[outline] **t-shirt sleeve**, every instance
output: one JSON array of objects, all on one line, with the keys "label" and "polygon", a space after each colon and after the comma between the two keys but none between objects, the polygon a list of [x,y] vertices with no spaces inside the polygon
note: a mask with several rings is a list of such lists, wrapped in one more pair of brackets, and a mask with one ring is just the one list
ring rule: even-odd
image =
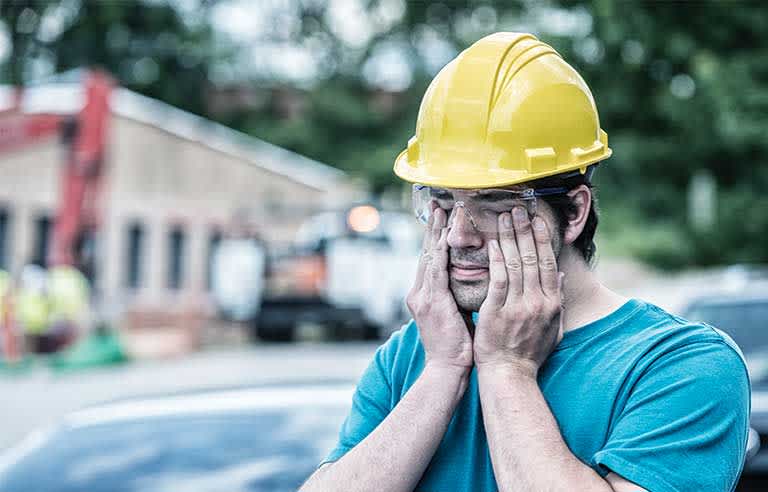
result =
[{"label": "t-shirt sleeve", "polygon": [[351,409],[340,429],[338,443],[325,459],[321,462],[319,466],[339,459],[371,433],[388,414],[391,409],[391,385],[389,379],[389,365],[388,355],[393,349],[395,334],[388,342],[377,349],[375,355],[359,381],[353,396]]},{"label": "t-shirt sleeve", "polygon": [[653,362],[635,384],[603,448],[593,456],[593,462],[604,475],[612,471],[651,492],[684,492],[697,491],[728,492],[734,489],[744,462],[749,421],[750,385],[745,365],[740,354],[725,342],[709,341],[693,343],[666,353]]}]

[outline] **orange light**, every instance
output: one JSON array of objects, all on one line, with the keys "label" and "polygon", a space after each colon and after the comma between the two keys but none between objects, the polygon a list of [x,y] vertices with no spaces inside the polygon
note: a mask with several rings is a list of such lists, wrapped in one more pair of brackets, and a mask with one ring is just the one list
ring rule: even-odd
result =
[{"label": "orange light", "polygon": [[362,205],[352,208],[348,214],[347,221],[348,225],[353,231],[361,233],[366,233],[374,231],[380,225],[380,217],[379,213],[375,207],[368,205]]}]

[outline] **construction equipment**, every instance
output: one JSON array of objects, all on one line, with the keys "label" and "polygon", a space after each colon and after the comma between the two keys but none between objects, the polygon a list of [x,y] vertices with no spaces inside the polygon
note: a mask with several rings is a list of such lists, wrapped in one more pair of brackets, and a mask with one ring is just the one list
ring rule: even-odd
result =
[{"label": "construction equipment", "polygon": [[422,230],[409,214],[380,210],[369,203],[338,211],[324,212],[313,217],[300,228],[290,254],[274,255],[269,264],[265,296],[258,316],[254,321],[253,332],[260,340],[289,341],[308,332],[319,338],[342,339],[374,339],[386,336],[408,318],[404,300],[417,266]]},{"label": "construction equipment", "polygon": [[95,70],[85,73],[84,82],[85,105],[76,116],[57,114],[25,114],[23,89],[17,88],[14,105],[7,111],[0,112],[0,153],[25,147],[56,134],[60,135],[65,146],[67,159],[60,176],[60,193],[48,258],[35,259],[47,265],[70,265],[80,268],[89,279],[93,280],[93,244],[101,219],[99,203],[103,172],[103,161],[107,139],[109,116],[109,98],[114,82],[106,73]]},{"label": "construction equipment", "polygon": [[[89,296],[86,279],[92,284],[95,273],[95,246],[97,233],[101,225],[101,208],[99,203],[109,119],[109,96],[114,84],[108,74],[98,71],[89,71],[84,78],[84,107],[75,115],[52,113],[27,113],[28,104],[34,105],[34,96],[28,101],[22,88],[16,89],[12,106],[8,110],[0,112],[0,153],[14,151],[59,134],[66,149],[66,161],[61,170],[59,181],[60,191],[50,247],[47,252],[32,260],[41,266],[51,267],[58,287],[57,298],[60,322],[73,323],[82,319],[63,319],[79,309],[78,316],[82,315]],[[13,309],[20,309],[25,305],[9,299],[4,302],[3,323],[7,332],[12,320],[18,319]],[[73,282],[67,281],[77,276],[83,286],[74,293],[68,289]],[[43,335],[50,325],[49,320],[42,320],[43,326],[36,335]],[[70,302],[74,297],[84,301],[76,305]]]}]

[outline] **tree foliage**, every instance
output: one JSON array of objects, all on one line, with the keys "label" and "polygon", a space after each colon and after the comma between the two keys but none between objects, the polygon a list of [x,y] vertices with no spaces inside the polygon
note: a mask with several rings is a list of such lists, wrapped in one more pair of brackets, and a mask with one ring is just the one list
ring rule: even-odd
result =
[{"label": "tree foliage", "polygon": [[[592,89],[614,154],[596,175],[604,217],[602,232],[615,253],[635,255],[661,266],[673,268],[729,262],[768,261],[768,213],[764,190],[768,185],[768,91],[768,10],[759,2],[615,2],[608,0],[523,1],[447,0],[440,2],[401,2],[397,0],[360,0],[371,34],[361,42],[350,41],[334,24],[334,1],[298,0],[272,3],[284,6],[269,13],[263,35],[243,43],[223,43],[214,33],[207,14],[223,1],[201,1],[194,19],[173,4],[155,0],[110,2],[17,0],[0,4],[13,50],[2,68],[5,81],[21,83],[41,60],[51,60],[56,72],[92,63],[106,67],[127,87],[211,118],[366,178],[376,193],[401,187],[391,172],[392,162],[413,132],[420,98],[436,70],[434,55],[447,49],[455,54],[483,35],[498,30],[530,29],[553,46],[578,69]],[[285,118],[272,104],[212,113],[206,101],[210,92],[222,88],[214,74],[224,59],[237,65],[238,55],[261,42],[298,46],[323,46],[311,53],[320,73],[311,83],[297,84],[294,90],[304,102],[300,118]],[[696,229],[690,224],[687,196],[691,179],[697,172],[711,174],[718,186],[713,227]],[[366,75],[372,60],[394,45],[411,72],[406,87],[381,90]],[[40,35],[46,11],[68,5],[75,5],[58,35]],[[256,71],[232,83],[268,89],[293,84],[268,71]],[[382,106],[378,97],[394,91],[394,98]],[[396,10],[395,22],[386,16]]]}]

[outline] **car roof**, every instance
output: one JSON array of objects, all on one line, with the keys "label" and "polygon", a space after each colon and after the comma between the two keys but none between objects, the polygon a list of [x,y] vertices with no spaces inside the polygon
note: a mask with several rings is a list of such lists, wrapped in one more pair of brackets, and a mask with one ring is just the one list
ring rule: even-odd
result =
[{"label": "car roof", "polygon": [[728,292],[716,294],[709,294],[696,297],[692,299],[688,302],[686,310],[703,305],[714,306],[722,306],[755,303],[763,303],[768,302],[768,293],[757,291],[745,291],[741,292]]},{"label": "car roof", "polygon": [[164,417],[206,415],[226,413],[250,413],[274,410],[284,410],[302,407],[336,408],[350,405],[355,386],[350,383],[333,383],[335,384],[277,385],[219,390],[213,390],[190,393],[124,400],[91,406],[66,415],[61,422],[65,427],[80,427],[125,421]]}]

